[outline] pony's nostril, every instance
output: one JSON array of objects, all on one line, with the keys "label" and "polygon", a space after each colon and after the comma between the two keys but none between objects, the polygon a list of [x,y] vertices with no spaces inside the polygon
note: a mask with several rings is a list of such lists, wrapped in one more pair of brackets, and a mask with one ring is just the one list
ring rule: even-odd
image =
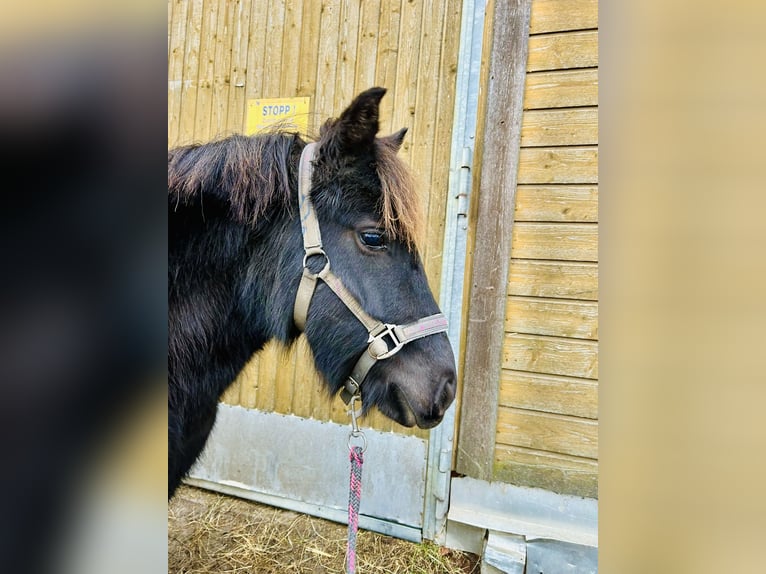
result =
[{"label": "pony's nostril", "polygon": [[454,373],[449,373],[443,377],[442,388],[444,392],[449,393],[450,401],[454,398],[456,387],[456,377]]},{"label": "pony's nostril", "polygon": [[435,406],[435,411],[438,417],[442,417],[454,400],[456,389],[456,378],[454,373],[448,373],[441,377],[437,399]]}]

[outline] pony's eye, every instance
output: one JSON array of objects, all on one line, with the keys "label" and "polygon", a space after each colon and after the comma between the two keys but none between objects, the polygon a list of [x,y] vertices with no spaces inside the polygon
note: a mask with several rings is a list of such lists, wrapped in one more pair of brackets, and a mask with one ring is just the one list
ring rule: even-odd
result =
[{"label": "pony's eye", "polygon": [[386,249],[386,238],[384,233],[377,231],[364,231],[359,234],[361,240],[364,245],[372,249]]}]

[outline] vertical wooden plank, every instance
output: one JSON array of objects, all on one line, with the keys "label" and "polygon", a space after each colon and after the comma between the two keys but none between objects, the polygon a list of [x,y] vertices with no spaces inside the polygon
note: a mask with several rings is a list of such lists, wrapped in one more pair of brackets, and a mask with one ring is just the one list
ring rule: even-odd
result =
[{"label": "vertical wooden plank", "polygon": [[255,408],[257,397],[258,373],[260,360],[258,354],[252,357],[238,377],[240,387],[239,400],[239,405],[249,408]]},{"label": "vertical wooden plank", "polygon": [[171,2],[178,5],[174,8],[170,25],[170,35],[168,70],[169,89],[168,98],[168,146],[173,147],[179,143],[181,98],[184,79],[184,68],[185,46],[188,22],[189,2],[182,0],[171,0]]},{"label": "vertical wooden plank", "polygon": [[360,12],[360,3],[344,1],[341,5],[338,38],[338,57],[335,93],[334,98],[337,110],[343,109],[356,95],[355,77],[356,69],[356,57],[358,53],[358,43]]},{"label": "vertical wooden plank", "polygon": [[[321,24],[322,2],[311,2],[304,7],[300,37],[300,55],[298,68],[297,95],[312,97],[312,105],[315,105],[315,97],[316,80]],[[309,131],[317,130],[318,126],[314,125],[316,121],[309,121]]]},{"label": "vertical wooden plank", "polygon": [[268,14],[268,0],[250,0],[252,4],[249,36],[246,81],[246,99],[263,97],[263,85],[266,54],[266,26]]},{"label": "vertical wooden plank", "polygon": [[[350,420],[348,412],[348,408],[340,397],[337,395],[330,397],[325,392],[324,400],[329,403],[330,413],[330,420],[342,425],[349,424]],[[382,423],[382,427],[380,426],[370,419],[366,423],[379,430],[391,430],[392,426],[392,422],[389,420],[378,421],[378,423]]]},{"label": "vertical wooden plank", "polygon": [[301,52],[301,34],[303,14],[303,3],[295,0],[289,0],[285,3],[284,26],[282,45],[282,66],[280,92],[280,96],[291,97],[297,95],[298,91],[300,61],[304,56]]},{"label": "vertical wooden plank", "polygon": [[[439,61],[441,53],[441,45],[430,41],[430,36],[443,25],[443,1],[424,0],[418,44],[415,79],[416,85],[412,119],[410,155],[411,166],[422,185],[427,185],[432,167],[430,150],[433,144],[433,132],[437,106],[430,94],[437,93],[439,78]],[[428,217],[431,195],[424,193],[422,199],[424,214]],[[429,243],[422,246],[427,259]]]},{"label": "vertical wooden plank", "polygon": [[297,358],[294,376],[294,390],[291,406],[291,412],[296,415],[307,418],[311,416],[311,402],[312,394],[308,392],[312,385],[314,372],[310,367],[309,357],[311,356],[310,350],[307,342],[305,336],[301,336],[296,343],[294,347]]},{"label": "vertical wooden plank", "polygon": [[422,247],[422,255],[427,276],[437,298],[441,266],[441,257],[446,198],[434,183],[435,174],[434,153],[438,115],[443,105],[441,97],[434,102],[433,94],[441,94],[441,88],[443,51],[446,47],[440,40],[445,37],[447,21],[445,14],[447,2],[439,1],[425,3],[423,12],[417,80],[417,97],[412,138],[413,144],[412,165],[421,182],[427,233],[426,240]]},{"label": "vertical wooden plank", "polygon": [[274,411],[275,401],[275,382],[277,374],[278,360],[276,344],[272,341],[265,346],[259,353],[259,364],[257,380],[258,381],[255,407],[264,411]]},{"label": "vertical wooden plank", "polygon": [[331,406],[326,393],[321,385],[317,384],[316,383],[310,391],[312,395],[311,406],[311,417],[320,420],[330,420],[331,416]]},{"label": "vertical wooden plank", "polygon": [[199,72],[197,88],[196,110],[194,126],[194,139],[200,141],[210,140],[210,122],[212,103],[212,86],[214,70],[214,42],[215,32],[218,20],[218,0],[204,0],[200,45],[200,53]]},{"label": "vertical wooden plank", "polygon": [[168,38],[167,42],[168,60],[168,64],[170,64],[170,51],[172,32],[172,27],[174,7],[174,0],[167,0],[168,16],[167,15],[168,29]]},{"label": "vertical wooden plank", "polygon": [[322,0],[323,11],[321,16],[319,49],[317,63],[315,112],[319,115],[321,122],[328,116],[333,116],[340,112],[335,106],[334,94],[338,55],[338,33],[340,13],[340,0]]},{"label": "vertical wooden plank", "polygon": [[360,27],[358,43],[358,51],[356,55],[355,85],[358,92],[375,86],[377,49],[380,21],[381,0],[370,0],[361,3]]},{"label": "vertical wooden plank", "polygon": [[450,144],[451,139],[457,75],[457,66],[460,38],[459,28],[462,4],[459,0],[446,0],[441,39],[442,50],[439,65],[439,83],[435,90],[438,95],[434,131],[430,144],[432,155],[430,177],[425,192],[430,197],[427,223],[428,235],[428,242],[426,246],[425,265],[430,284],[438,301],[442,266],[442,253],[449,187]]},{"label": "vertical wooden plank", "polygon": [[296,357],[294,349],[290,350],[277,345],[276,360],[277,364],[276,369],[276,375],[273,384],[275,388],[275,392],[274,411],[283,414],[292,414],[292,403],[294,391],[294,381]]},{"label": "vertical wooden plank", "polygon": [[228,127],[228,99],[230,87],[230,73],[233,43],[234,17],[237,13],[237,7],[239,0],[232,2],[228,0],[219,0],[219,15],[215,38],[215,49],[210,122],[210,132],[211,138],[227,135]]},{"label": "vertical wooden plank", "polygon": [[[319,121],[323,121],[329,116],[337,115],[341,110],[336,108],[335,101],[335,88],[338,63],[339,42],[339,31],[341,4],[341,0],[322,0],[322,8],[319,33],[320,37],[318,47],[317,58],[314,111],[318,116]],[[327,399],[325,393],[315,390],[312,399],[312,416],[317,419],[324,420],[331,420],[331,404]]]},{"label": "vertical wooden plank", "polygon": [[235,16],[231,59],[230,80],[230,87],[228,101],[227,129],[235,133],[241,133],[245,130],[246,88],[248,48],[252,0],[237,0],[237,11]]},{"label": "vertical wooden plank", "polygon": [[[402,26],[399,36],[398,56],[396,68],[396,88],[390,96],[394,105],[392,120],[393,126],[399,126],[391,131],[407,126],[412,128],[416,109],[416,105],[418,74],[418,58],[420,47],[423,6],[421,2],[410,2],[406,0],[402,0]],[[409,165],[413,165],[412,156],[413,146],[411,140],[406,139],[399,153]]]},{"label": "vertical wooden plank", "polygon": [[513,0],[494,3],[487,86],[487,108],[481,132],[483,167],[479,185],[474,255],[472,261],[471,286],[466,345],[461,426],[457,457],[457,471],[473,477],[489,481],[492,477],[503,339],[505,296],[511,247],[514,205],[528,43],[531,0]]},{"label": "vertical wooden plank", "polygon": [[[376,64],[376,85],[387,88],[391,92],[396,91],[397,65],[401,16],[399,0],[381,0],[381,13]],[[388,97],[382,99],[380,108],[381,124],[382,131],[390,133],[404,126],[403,124],[394,129],[394,119],[393,115],[394,103],[390,93]]]},{"label": "vertical wooden plank", "polygon": [[282,55],[285,20],[285,0],[269,0],[267,19],[265,57],[262,97],[267,98],[281,97]]},{"label": "vertical wooden plank", "polygon": [[202,26],[202,17],[204,0],[190,0],[184,55],[184,67],[180,98],[179,129],[176,144],[188,143],[194,139],[194,127],[196,115],[196,101],[199,72],[200,48],[200,41]]}]

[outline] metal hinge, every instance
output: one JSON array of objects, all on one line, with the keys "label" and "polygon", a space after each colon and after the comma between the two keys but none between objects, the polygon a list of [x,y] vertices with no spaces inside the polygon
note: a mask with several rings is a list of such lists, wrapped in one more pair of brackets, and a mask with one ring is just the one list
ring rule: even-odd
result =
[{"label": "metal hinge", "polygon": [[464,230],[467,229],[467,220],[469,204],[469,197],[471,186],[471,175],[472,149],[466,146],[462,148],[459,168],[458,181],[458,192],[456,197],[457,201],[457,212],[458,222],[462,221],[460,224]]}]

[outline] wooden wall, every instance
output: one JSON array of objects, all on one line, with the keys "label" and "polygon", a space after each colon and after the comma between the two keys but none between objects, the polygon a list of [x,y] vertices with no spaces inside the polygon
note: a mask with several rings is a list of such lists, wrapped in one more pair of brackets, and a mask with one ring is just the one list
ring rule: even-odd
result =
[{"label": "wooden wall", "polygon": [[561,493],[597,497],[598,447],[598,114],[597,72],[598,68],[598,16],[596,0],[533,0],[532,8],[514,226],[512,238],[495,453],[494,478],[509,483],[543,488]]},{"label": "wooden wall", "polygon": [[[410,128],[402,153],[421,181],[428,222],[426,240],[421,250],[430,283],[438,291],[449,172],[450,147],[461,8],[460,0],[316,0],[169,0],[168,59],[168,142],[171,146],[244,131],[247,99],[255,98],[310,96],[309,133],[317,133],[320,122],[331,116],[337,116],[358,92],[378,84],[390,90],[382,102],[382,133],[390,133],[404,126]],[[323,393],[309,360],[305,342],[301,337],[296,352],[284,353],[272,346],[251,362],[224,397],[225,402],[271,411],[346,423],[348,419],[340,399],[330,401]],[[404,430],[376,412],[367,423],[382,430]]]}]

